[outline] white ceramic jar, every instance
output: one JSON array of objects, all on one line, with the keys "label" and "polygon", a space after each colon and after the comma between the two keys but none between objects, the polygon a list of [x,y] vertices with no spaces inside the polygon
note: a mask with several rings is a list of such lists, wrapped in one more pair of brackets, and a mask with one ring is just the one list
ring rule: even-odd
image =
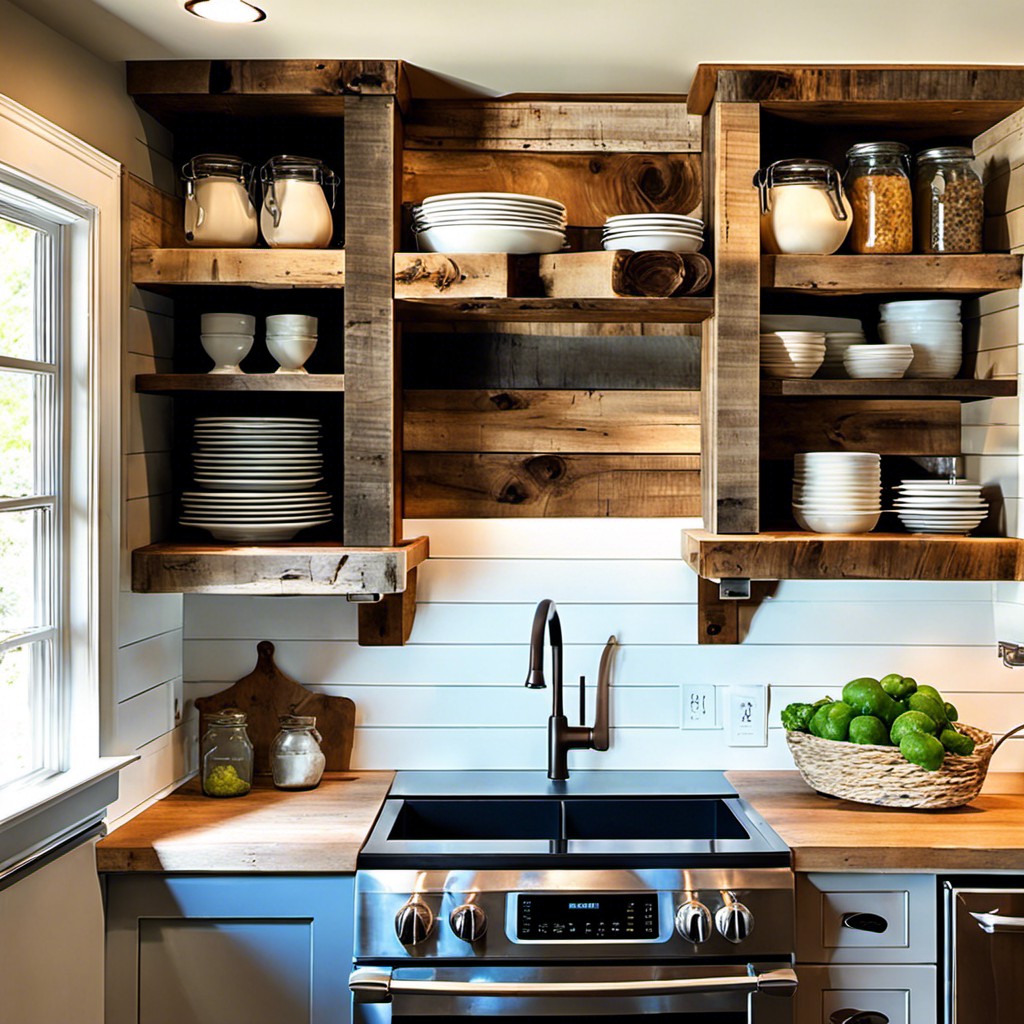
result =
[{"label": "white ceramic jar", "polygon": [[836,167],[826,161],[810,159],[789,159],[775,162],[755,175],[754,182],[760,193],[760,232],[763,251],[773,254],[781,253],[825,255],[835,253],[843,243],[852,223],[850,202],[844,194],[840,177]]},{"label": "white ceramic jar", "polygon": [[184,217],[185,239],[190,246],[204,247],[247,248],[254,245],[258,237],[258,219],[251,195],[254,167],[238,157],[222,154],[202,154],[194,157],[181,169],[185,184]]},{"label": "white ceramic jar", "polygon": [[338,177],[318,159],[289,155],[280,155],[272,158],[261,168],[260,177],[263,189],[263,200],[260,215],[260,229],[269,247],[298,248],[326,248],[330,244],[334,230],[332,210],[335,205]]}]

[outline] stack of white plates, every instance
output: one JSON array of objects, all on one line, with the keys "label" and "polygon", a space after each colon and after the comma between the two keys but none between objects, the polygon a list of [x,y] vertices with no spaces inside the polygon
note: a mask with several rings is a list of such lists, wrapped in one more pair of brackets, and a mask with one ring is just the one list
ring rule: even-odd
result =
[{"label": "stack of white plates", "polygon": [[429,252],[466,253],[507,253],[524,254],[557,252],[565,246],[566,210],[561,202],[543,197],[501,192],[448,193],[429,197],[413,209],[413,226],[419,250]]},{"label": "stack of white plates", "polygon": [[184,493],[182,524],[208,530],[216,539],[239,541],[274,541],[291,539],[301,530],[331,522],[331,495],[312,490],[322,479],[323,456],[319,449],[320,427],[317,419],[289,417],[199,417],[195,424],[195,482],[201,490]]},{"label": "stack of white plates", "polygon": [[801,528],[822,533],[868,533],[877,525],[881,510],[880,455],[872,453],[830,452],[810,452],[796,455],[793,495],[793,514]]},{"label": "stack of white plates", "polygon": [[776,331],[760,334],[760,364],[764,376],[780,378],[811,378],[821,365],[825,355],[825,337],[821,332],[799,331]]},{"label": "stack of white plates", "polygon": [[891,302],[880,304],[881,320],[878,333],[885,344],[909,344],[913,349],[913,360],[905,375],[909,378],[950,379],[956,376],[962,362],[962,327],[960,319],[960,299],[935,299]]},{"label": "stack of white plates", "polygon": [[602,243],[605,250],[697,252],[702,247],[704,223],[701,219],[677,214],[654,213],[614,216],[607,219],[603,228]]},{"label": "stack of white plates", "polygon": [[968,534],[984,521],[988,513],[988,502],[982,497],[980,484],[962,480],[951,482],[933,478],[933,480],[904,480],[894,488],[897,496],[894,501],[895,510],[901,522],[911,533],[935,533]]},{"label": "stack of white plates", "polygon": [[910,345],[852,344],[846,347],[843,356],[843,364],[849,377],[861,379],[898,379],[903,377],[914,358],[914,352]]},{"label": "stack of white plates", "polygon": [[862,330],[853,330],[849,331],[825,331],[825,357],[818,374],[819,377],[834,379],[844,378],[848,376],[844,363],[844,356],[846,349],[853,345],[864,344],[866,339]]}]

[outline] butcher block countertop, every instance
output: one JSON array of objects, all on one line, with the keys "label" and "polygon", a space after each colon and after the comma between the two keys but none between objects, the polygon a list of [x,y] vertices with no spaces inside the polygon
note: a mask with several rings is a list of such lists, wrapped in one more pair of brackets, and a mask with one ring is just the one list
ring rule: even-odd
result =
[{"label": "butcher block countertop", "polygon": [[245,797],[220,799],[203,796],[196,777],[111,833],[97,844],[97,865],[100,872],[148,871],[165,872],[258,873],[353,873],[357,855],[375,821],[394,777],[393,772],[369,772],[327,773],[319,787],[310,791],[285,791],[274,788],[270,778],[259,778]]},{"label": "butcher block countertop", "polygon": [[794,868],[798,871],[882,871],[927,872],[1005,870],[1024,871],[1024,775],[1017,773],[991,773],[981,796],[969,806],[945,811],[911,811],[876,807],[819,796],[794,772],[727,772],[727,777],[740,794],[761,814],[793,851]]}]

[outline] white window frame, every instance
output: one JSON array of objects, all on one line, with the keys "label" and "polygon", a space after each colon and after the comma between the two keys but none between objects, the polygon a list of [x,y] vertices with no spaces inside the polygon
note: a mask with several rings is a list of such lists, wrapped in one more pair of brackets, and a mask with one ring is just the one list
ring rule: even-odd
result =
[{"label": "white window frame", "polygon": [[11,99],[0,95],[0,184],[30,195],[50,212],[64,211],[64,248],[70,272],[64,307],[66,348],[62,373],[67,400],[65,461],[72,470],[65,482],[66,610],[67,643],[63,708],[67,726],[58,769],[33,784],[0,789],[0,873],[53,845],[100,817],[116,787],[112,774],[134,758],[100,757],[100,696],[113,690],[115,664],[120,542],[120,438],[122,277],[121,218],[122,169],[119,163]]}]

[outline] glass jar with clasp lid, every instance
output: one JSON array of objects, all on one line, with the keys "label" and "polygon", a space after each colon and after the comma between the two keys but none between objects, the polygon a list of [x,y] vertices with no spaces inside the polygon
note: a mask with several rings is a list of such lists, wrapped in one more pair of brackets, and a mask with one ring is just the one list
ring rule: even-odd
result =
[{"label": "glass jar with clasp lid", "polygon": [[949,146],[929,149],[916,154],[915,196],[917,247],[920,252],[929,253],[953,252],[958,253],[982,252],[984,216],[984,188],[973,164],[973,151],[968,147]]},{"label": "glass jar with clasp lid", "polygon": [[832,255],[842,244],[850,227],[850,204],[844,193],[838,170],[829,161],[807,158],[780,160],[757,172],[753,182],[760,194],[760,233],[763,251],[773,253]]},{"label": "glass jar with clasp lid", "polygon": [[325,767],[326,759],[320,748],[321,736],[315,727],[316,717],[289,714],[278,717],[280,729],[271,746],[270,757],[274,783],[277,788],[295,790],[315,788],[321,780]]},{"label": "glass jar with clasp lid", "polygon": [[304,248],[325,248],[330,244],[334,231],[332,211],[335,205],[339,178],[322,161],[312,158],[285,154],[271,158],[260,170],[263,198],[259,226],[269,247]]},{"label": "glass jar with clasp lid", "polygon": [[182,176],[185,186],[184,209],[184,224],[186,243],[198,247],[252,247],[257,240],[259,229],[257,214],[252,199],[254,166],[239,157],[225,154],[201,154],[192,158],[182,167]]},{"label": "glass jar with clasp lid", "polygon": [[228,797],[245,795],[251,789],[253,770],[253,747],[246,730],[247,715],[238,708],[228,708],[206,715],[206,730],[202,737],[200,749],[200,770],[203,792],[211,797]]},{"label": "glass jar with clasp lid", "polygon": [[911,253],[913,246],[913,226],[911,184],[909,174],[909,148],[899,142],[874,142],[854,145],[847,152],[848,166],[844,183],[853,208],[853,223],[850,235],[850,249],[860,254]]}]

